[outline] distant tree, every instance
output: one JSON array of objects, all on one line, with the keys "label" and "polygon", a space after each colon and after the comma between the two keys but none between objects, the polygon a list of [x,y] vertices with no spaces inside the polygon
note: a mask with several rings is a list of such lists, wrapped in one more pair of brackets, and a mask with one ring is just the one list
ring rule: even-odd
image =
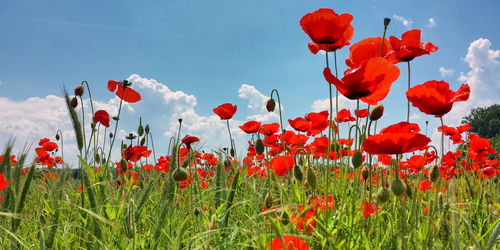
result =
[{"label": "distant tree", "polygon": [[469,131],[475,133],[484,138],[492,139],[500,135],[500,104],[496,104],[485,108],[478,108],[472,109],[471,113],[463,118],[462,123],[469,123],[471,127]]}]

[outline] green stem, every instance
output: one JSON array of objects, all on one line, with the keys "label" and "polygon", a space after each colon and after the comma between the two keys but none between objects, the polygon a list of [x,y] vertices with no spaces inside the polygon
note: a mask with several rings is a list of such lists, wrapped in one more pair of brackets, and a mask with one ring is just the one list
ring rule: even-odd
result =
[{"label": "green stem", "polygon": [[[407,100],[407,122],[409,122],[410,108],[410,103],[408,98]],[[408,66],[408,91],[410,88],[410,64],[409,60],[407,64]]]},{"label": "green stem", "polygon": [[[110,144],[110,147],[108,155],[106,162],[106,167],[105,172],[107,172],[108,165],[111,157],[111,154],[115,139],[117,136],[117,130],[120,116],[123,102],[123,99],[120,98],[119,108],[118,111],[117,118],[114,131],[112,140]],[[122,93],[123,91],[122,96],[124,95],[125,88],[124,86]]]}]

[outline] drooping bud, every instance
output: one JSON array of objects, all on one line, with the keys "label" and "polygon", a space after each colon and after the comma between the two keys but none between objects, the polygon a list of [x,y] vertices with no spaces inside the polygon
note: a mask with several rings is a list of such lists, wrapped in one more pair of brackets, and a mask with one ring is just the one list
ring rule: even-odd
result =
[{"label": "drooping bud", "polygon": [[294,168],[294,175],[297,181],[302,182],[303,178],[303,172],[299,166],[300,165],[295,165]]},{"label": "drooping bud", "polygon": [[273,112],[275,109],[276,104],[274,99],[272,98],[270,99],[269,99],[266,105],[266,109],[270,112]]},{"label": "drooping bud", "polygon": [[314,190],[316,188],[317,184],[317,179],[316,172],[310,167],[308,167],[307,174],[307,182],[310,187]]},{"label": "drooping bud", "polygon": [[391,21],[391,19],[387,17],[385,18],[384,19],[384,26],[386,29],[388,25],[389,25]]},{"label": "drooping bud", "polygon": [[439,169],[437,165],[433,165],[430,170],[429,174],[429,178],[431,182],[435,183],[439,178]]},{"label": "drooping bud", "polygon": [[388,189],[384,187],[380,187],[377,192],[376,194],[376,198],[378,202],[383,203],[387,202],[388,201],[390,197],[390,193]]},{"label": "drooping bud", "polygon": [[273,197],[271,192],[269,192],[266,196],[264,202],[264,204],[266,208],[266,210],[272,207],[273,203]]},{"label": "drooping bud", "polygon": [[109,138],[112,139],[113,137],[113,133],[111,131],[109,134]]},{"label": "drooping bud", "polygon": [[122,158],[120,162],[120,167],[123,173],[126,173],[128,169],[128,164],[126,160]]},{"label": "drooping bud", "polygon": [[395,179],[391,184],[391,191],[397,196],[401,196],[406,190],[405,184],[399,179]]},{"label": "drooping bud", "polygon": [[363,159],[362,155],[360,151],[357,151],[352,158],[352,163],[354,168],[356,168],[360,167],[363,161]]},{"label": "drooping bud", "polygon": [[370,115],[370,120],[375,121],[376,121],[382,117],[383,115],[384,110],[384,106],[380,103],[379,103],[371,110]]},{"label": "drooping bud", "polygon": [[364,180],[366,181],[368,179],[370,172],[369,174],[369,170],[368,167],[364,166],[361,169],[361,173]]},{"label": "drooping bud", "polygon": [[76,97],[73,97],[70,102],[70,104],[72,108],[76,108],[78,105],[78,101]]},{"label": "drooping bud", "polygon": [[263,141],[259,138],[258,138],[254,146],[255,150],[257,154],[263,154],[265,149],[264,146]]},{"label": "drooping bud", "polygon": [[341,146],[337,141],[333,139],[331,143],[330,144],[330,149],[335,152],[341,151],[340,150]]},{"label": "drooping bud", "polygon": [[188,172],[183,168],[176,168],[173,173],[173,179],[176,181],[183,181],[187,179],[188,179]]},{"label": "drooping bud", "polygon": [[100,161],[100,156],[97,152],[95,155],[95,161],[98,162]]},{"label": "drooping bud", "polygon": [[56,134],[55,138],[57,142],[60,138],[60,135],[58,134]]},{"label": "drooping bud", "polygon": [[74,90],[74,92],[75,96],[82,96],[84,92],[84,89],[82,85],[77,86]]}]

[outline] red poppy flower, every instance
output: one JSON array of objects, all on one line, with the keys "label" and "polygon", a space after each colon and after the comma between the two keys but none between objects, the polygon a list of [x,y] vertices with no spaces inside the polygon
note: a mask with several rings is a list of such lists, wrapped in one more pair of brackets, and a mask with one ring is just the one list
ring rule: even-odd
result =
[{"label": "red poppy flower", "polygon": [[488,139],[484,138],[481,137],[475,134],[470,134],[468,137],[470,141],[469,146],[468,157],[473,160],[478,161],[480,161],[482,157],[486,155],[487,154],[491,154],[495,153],[495,149],[491,147],[491,143]]},{"label": "red poppy flower", "polygon": [[323,8],[311,13],[306,14],[300,21],[300,24],[305,33],[310,37],[313,42],[319,44],[320,46],[325,44],[332,45],[334,49],[339,49],[346,45],[349,45],[349,41],[353,38],[354,33],[354,29],[351,23],[353,16],[347,13],[339,15],[335,13],[332,9],[325,9]]},{"label": "red poppy flower", "polygon": [[115,91],[118,86],[118,90],[116,92],[117,98],[118,97],[124,101],[131,103],[133,103],[137,102],[141,100],[141,95],[137,92],[134,90],[130,88],[131,83],[126,80],[122,82],[115,81],[113,80],[109,80],[108,83],[108,90],[112,92],[115,92]]},{"label": "red poppy flower", "polygon": [[50,141],[51,140],[47,138],[43,138],[42,140],[41,138],[38,144],[39,146],[43,146],[43,144],[44,144]]},{"label": "red poppy flower", "polygon": [[278,132],[280,127],[279,123],[272,123],[270,124],[264,124],[260,127],[262,128],[259,132],[264,135],[269,136],[273,134]]},{"label": "red poppy flower", "polygon": [[221,119],[221,120],[225,120],[230,119],[232,118],[237,109],[237,105],[233,105],[229,103],[225,103],[213,109],[213,112],[217,114]]},{"label": "red poppy flower", "polygon": [[[286,156],[277,156],[271,159],[270,164],[271,164],[271,168],[275,173],[277,176],[281,176],[285,175],[288,171],[292,170],[294,166],[294,160],[293,156],[288,155]],[[288,165],[288,170],[287,168]]]},{"label": "red poppy flower", "polygon": [[[348,59],[345,60],[347,66],[351,68],[355,68],[372,58],[380,56],[380,49],[382,45],[382,37],[369,37],[358,42],[349,47],[350,53]],[[389,40],[385,38],[382,51],[382,57],[387,56],[392,49]]]},{"label": "red poppy flower", "polygon": [[194,136],[188,135],[187,135],[182,139],[182,143],[184,143],[187,147],[188,149],[191,148],[191,144],[195,142],[198,142],[199,140],[200,139]]},{"label": "red poppy flower", "polygon": [[374,215],[378,209],[377,205],[373,203],[371,204],[367,201],[363,201],[362,204],[363,216],[366,218]]},{"label": "red poppy flower", "polygon": [[250,134],[258,132],[259,128],[260,128],[261,122],[254,121],[251,121],[247,122],[241,126],[238,127],[243,131],[248,134]]},{"label": "red poppy flower", "polygon": [[372,154],[400,154],[408,152],[412,152],[426,147],[430,140],[427,136],[417,133],[421,130],[416,123],[401,122],[385,128],[381,130],[379,134],[369,136],[363,143],[363,148],[365,152]]},{"label": "red poppy flower", "polygon": [[335,118],[335,122],[336,121],[339,123],[353,121],[357,120],[353,117],[352,118],[350,111],[347,109],[343,109],[339,111],[338,115],[339,116]]},{"label": "red poppy flower", "polygon": [[298,117],[293,120],[289,119],[288,121],[291,127],[298,131],[303,132],[307,132],[311,126],[311,124],[307,119],[300,117]]},{"label": "red poppy flower", "polygon": [[439,126],[438,129],[439,132],[443,132],[443,127],[444,129],[444,134],[447,136],[452,136],[456,134],[457,134],[457,132],[456,128],[444,125],[445,126]]},{"label": "red poppy flower", "polygon": [[49,152],[54,150],[58,148],[58,145],[56,143],[52,142],[47,142],[43,144],[42,147],[44,150],[49,151]]},{"label": "red poppy flower", "polygon": [[128,146],[124,151],[124,158],[125,160],[129,160],[133,162],[135,162],[139,160],[143,157],[149,157],[152,151],[153,150],[147,150],[147,147],[145,146],[133,146],[135,147]]},{"label": "red poppy flower", "polygon": [[309,113],[306,115],[306,119],[311,122],[311,127],[308,131],[307,135],[313,135],[313,136],[318,134],[325,130],[328,126],[329,122],[328,115],[329,117],[329,113],[327,110],[317,113],[313,112]]},{"label": "red poppy flower", "polygon": [[4,178],[3,174],[1,172],[0,174],[0,191],[4,189],[9,183],[10,185],[10,181],[6,181]]},{"label": "red poppy flower", "polygon": [[393,36],[390,37],[390,42],[393,50],[389,53],[388,57],[393,63],[404,62],[408,62],[419,56],[432,53],[438,50],[437,46],[429,42],[421,42],[420,39],[421,34],[421,30],[416,29],[410,30],[404,33],[401,40]]},{"label": "red poppy flower", "polygon": [[372,58],[362,64],[357,68],[352,68],[346,71],[342,80],[337,79],[331,72],[329,68],[325,68],[323,73],[325,78],[330,84],[334,84],[340,93],[349,99],[354,100],[360,98],[360,100],[368,104],[373,105],[385,98],[387,95],[393,82],[396,81],[400,73],[399,68],[386,59],[379,57],[375,58]]},{"label": "red poppy flower", "polygon": [[442,116],[450,111],[454,102],[466,101],[469,97],[470,91],[469,85],[463,83],[461,86],[456,92],[449,89],[449,83],[442,81],[434,81],[428,81],[423,84],[417,85],[411,88],[406,92],[406,96],[413,106],[418,108],[421,112],[438,117]]},{"label": "red poppy flower", "polygon": [[305,241],[298,237],[289,235],[283,235],[283,242],[282,242],[280,237],[275,238],[272,242],[268,243],[268,248],[272,249],[273,250],[280,250],[284,249],[289,250],[308,250],[309,248],[308,244]]},{"label": "red poppy flower", "polygon": [[363,118],[367,117],[369,113],[368,109],[360,109],[358,113],[358,110],[356,110],[354,111],[355,115],[359,117],[359,118]]},{"label": "red poppy flower", "polygon": [[99,110],[97,111],[96,111],[93,118],[93,122],[97,124],[98,122],[102,124],[103,126],[108,127],[109,127],[109,123],[110,119],[109,118],[109,114],[104,110]]}]

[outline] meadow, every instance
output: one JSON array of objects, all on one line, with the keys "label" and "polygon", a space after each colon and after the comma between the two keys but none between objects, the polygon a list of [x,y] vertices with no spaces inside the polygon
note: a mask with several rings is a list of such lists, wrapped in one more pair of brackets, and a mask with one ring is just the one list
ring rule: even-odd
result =
[{"label": "meadow", "polygon": [[[65,152],[62,131],[54,131],[55,137],[41,138],[34,148],[13,152],[13,142],[7,144],[0,158],[0,247],[6,249],[299,249],[500,249],[500,153],[493,148],[490,141],[470,131],[470,125],[448,126],[443,121],[455,102],[468,101],[470,89],[466,82],[454,91],[446,81],[430,80],[419,85],[411,81],[411,62],[438,50],[438,45],[420,41],[420,30],[409,30],[398,37],[386,35],[391,19],[381,20],[382,36],[366,38],[351,44],[354,32],[350,13],[338,14],[330,9],[321,9],[303,16],[299,24],[311,40],[308,46],[312,54],[325,53],[324,79],[330,84],[323,86],[330,96],[329,110],[314,112],[295,118],[282,116],[279,92],[274,88],[266,105],[268,112],[279,112],[280,121],[265,124],[251,120],[238,127],[248,135],[248,149],[239,153],[231,136],[230,124],[239,107],[227,102],[212,109],[227,126],[230,139],[225,148],[207,149],[198,146],[200,139],[194,135],[183,134],[180,116],[177,136],[171,137],[167,155],[156,155],[150,125],[138,119],[137,131],[124,138],[116,138],[123,103],[140,106],[141,94],[134,89],[134,82],[108,80],[107,91],[121,99],[118,114],[110,114],[104,110],[94,110],[89,84],[84,81],[70,92],[64,90],[68,116],[74,128],[78,152]],[[401,115],[401,122],[383,128],[377,127],[377,121],[384,118],[383,102],[393,82],[401,77],[408,77],[405,106],[409,112]],[[431,119],[439,119],[441,139],[436,146],[422,131],[423,125],[410,121],[410,104]],[[338,72],[337,50],[349,49],[349,57],[344,60],[349,70]],[[346,109],[338,105],[339,95],[358,102],[355,110]],[[69,154],[77,154],[79,168],[71,169],[64,163]],[[83,98],[90,98],[91,110],[83,110]],[[122,157],[110,157],[117,147]],[[408,69],[408,76],[402,76],[399,67]],[[457,145],[446,151],[445,144]],[[93,118],[89,121],[84,119],[89,112]],[[102,130],[110,128],[102,139]],[[36,160],[27,161],[35,153]],[[289,124],[294,130],[284,130]],[[360,103],[369,106],[362,110]]]}]

